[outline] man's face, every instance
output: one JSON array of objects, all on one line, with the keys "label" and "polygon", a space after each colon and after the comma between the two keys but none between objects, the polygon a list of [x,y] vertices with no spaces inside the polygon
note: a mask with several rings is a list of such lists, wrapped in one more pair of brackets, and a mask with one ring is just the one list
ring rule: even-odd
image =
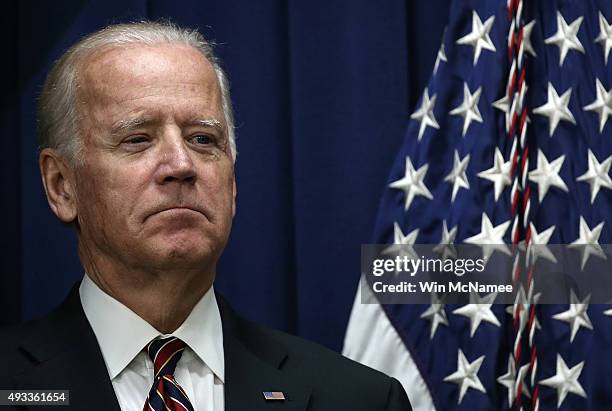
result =
[{"label": "man's face", "polygon": [[83,60],[79,74],[77,95],[83,148],[83,165],[76,168],[77,213],[82,251],[94,257],[101,255],[128,268],[189,269],[214,266],[227,241],[234,211],[235,185],[233,166],[227,139],[227,128],[221,107],[221,93],[212,65],[196,50],[187,46],[164,44],[155,46],[133,45],[103,49]]}]

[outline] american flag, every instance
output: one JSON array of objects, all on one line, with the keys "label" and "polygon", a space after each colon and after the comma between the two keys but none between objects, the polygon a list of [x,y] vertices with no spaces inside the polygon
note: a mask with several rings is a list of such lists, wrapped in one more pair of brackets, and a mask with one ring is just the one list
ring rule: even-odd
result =
[{"label": "american flag", "polygon": [[279,392],[273,391],[271,392],[263,392],[264,398],[266,400],[281,400],[281,401],[285,400],[285,396],[284,396],[283,392]]},{"label": "american flag", "polygon": [[[455,0],[430,81],[411,117],[402,146],[391,171],[387,189],[382,198],[373,243],[420,244],[464,243],[483,244],[607,244],[611,242],[612,206],[612,58],[612,2],[608,0],[507,0]],[[608,306],[589,304],[588,297],[572,295],[570,305],[534,305],[533,295],[528,296],[513,306],[488,304],[485,295],[466,305],[385,305],[382,311],[412,358],[432,403],[426,406],[416,397],[417,409],[456,410],[612,410],[612,311]],[[358,360],[372,352],[363,345],[377,344],[376,335],[358,342],[350,329],[360,322],[357,298],[345,344],[345,353]],[[370,360],[370,364],[384,369],[390,362]],[[583,255],[584,264],[601,256]],[[391,372],[398,373],[401,368],[393,363]]]}]

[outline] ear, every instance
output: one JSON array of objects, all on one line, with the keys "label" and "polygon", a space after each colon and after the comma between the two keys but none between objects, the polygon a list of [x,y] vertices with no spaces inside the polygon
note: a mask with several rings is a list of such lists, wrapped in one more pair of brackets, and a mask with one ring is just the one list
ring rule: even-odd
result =
[{"label": "ear", "polygon": [[75,220],[77,216],[77,206],[74,175],[73,170],[69,167],[64,159],[54,149],[46,148],[41,151],[39,158],[39,166],[42,178],[42,182],[44,187],[49,205],[54,214],[64,223],[69,223]]},{"label": "ear", "polygon": [[232,218],[235,217],[236,207],[236,195],[237,191],[235,175],[233,181],[232,193],[233,197],[232,204]]}]

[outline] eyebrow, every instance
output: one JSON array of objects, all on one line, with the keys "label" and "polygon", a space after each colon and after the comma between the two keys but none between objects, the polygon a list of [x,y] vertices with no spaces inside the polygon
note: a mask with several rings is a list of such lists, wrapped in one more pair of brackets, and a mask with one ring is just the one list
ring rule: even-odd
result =
[{"label": "eyebrow", "polygon": [[154,121],[153,119],[146,117],[136,117],[138,118],[127,119],[121,120],[114,124],[111,130],[111,135],[116,135],[153,123]]},{"label": "eyebrow", "polygon": [[199,126],[201,126],[215,129],[219,131],[221,133],[225,133],[225,129],[222,122],[218,120],[213,118],[207,119],[201,119],[195,118],[197,119],[192,119],[188,121],[187,121],[186,125]]},{"label": "eyebrow", "polygon": [[[154,119],[147,117],[137,117],[135,118],[120,120],[113,125],[111,131],[111,135],[119,135],[138,128],[149,125],[155,122]],[[203,119],[195,118],[187,121],[184,125],[191,126],[200,126],[214,129],[223,134],[226,132],[222,122],[213,118]]]}]

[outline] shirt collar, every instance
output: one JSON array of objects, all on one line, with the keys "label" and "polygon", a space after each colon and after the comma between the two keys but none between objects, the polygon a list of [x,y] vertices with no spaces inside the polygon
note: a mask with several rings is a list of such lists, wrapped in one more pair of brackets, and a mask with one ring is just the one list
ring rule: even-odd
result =
[{"label": "shirt collar", "polygon": [[[85,274],[79,290],[81,302],[86,316],[95,334],[108,370],[111,380],[120,374],[151,340],[163,334],[120,302],[104,292]],[[213,287],[211,287],[198,302],[184,322],[172,335],[183,340],[223,383],[224,381],[224,362],[223,337],[221,319]]]}]

